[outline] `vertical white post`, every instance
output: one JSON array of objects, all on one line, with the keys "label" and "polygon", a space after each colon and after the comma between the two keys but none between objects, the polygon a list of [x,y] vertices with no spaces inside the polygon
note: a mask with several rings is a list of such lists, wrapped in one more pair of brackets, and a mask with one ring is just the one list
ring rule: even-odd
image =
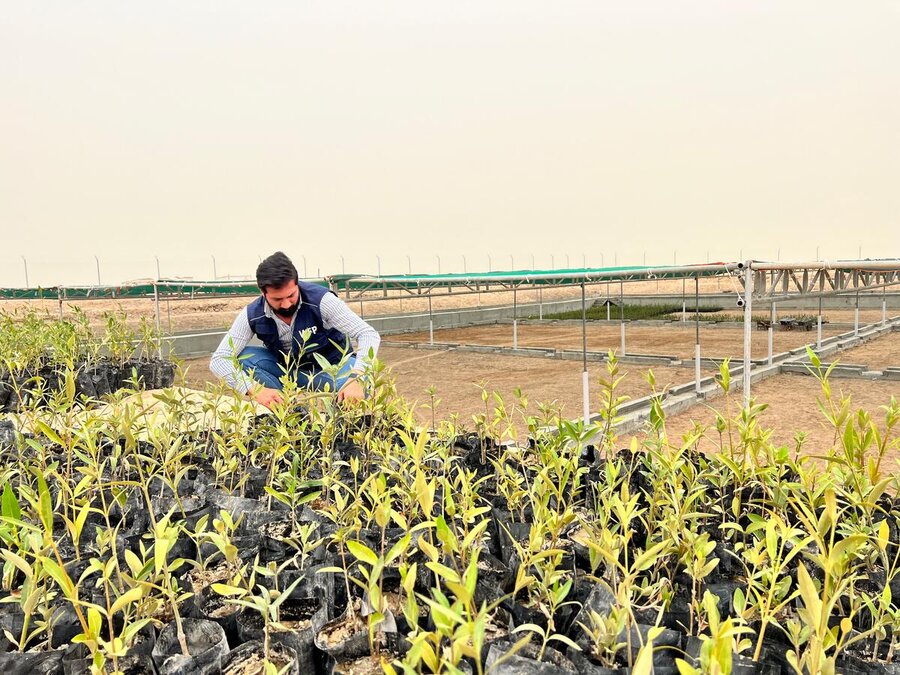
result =
[{"label": "vertical white post", "polygon": [[701,392],[701,351],[700,342],[699,319],[699,276],[695,276],[695,392],[698,396]]},{"label": "vertical white post", "polygon": [[583,394],[583,423],[586,428],[588,424],[590,416],[590,403],[589,378],[587,364],[586,316],[586,304],[585,285],[582,281],[581,286],[582,312],[582,326],[583,360],[582,386]]},{"label": "vertical white post", "polygon": [[155,310],[155,318],[158,343],[158,355],[161,359],[162,355],[161,332],[160,314],[159,293],[159,289],[157,283],[153,283]]},{"label": "vertical white post", "polygon": [[516,288],[514,285],[513,292],[514,308],[513,325],[513,348],[514,350],[518,349],[517,330],[517,295]]},{"label": "vertical white post", "polygon": [[588,371],[584,370],[582,374],[583,404],[583,420],[585,428],[589,424],[590,416],[590,398],[589,375]]},{"label": "vertical white post", "polygon": [[745,407],[749,407],[750,403],[751,389],[751,374],[752,322],[753,272],[750,263],[748,262],[745,269],[745,295],[744,318],[743,375],[743,394]]},{"label": "vertical white post", "polygon": [[539,310],[539,320],[542,320],[543,307],[542,296],[542,287],[538,288]]},{"label": "vertical white post", "polygon": [[822,299],[820,295],[818,305],[817,328],[817,341],[816,346],[817,350],[821,350],[822,344]]},{"label": "vertical white post", "polygon": [[859,336],[859,293],[857,290],[855,301],[854,326],[854,336]]},{"label": "vertical white post", "polygon": [[695,393],[699,395],[701,392],[701,347],[698,341],[695,345]]},{"label": "vertical white post", "polygon": [[606,304],[607,319],[608,323],[611,319],[610,315],[610,311],[611,303],[608,296]]},{"label": "vertical white post", "polygon": [[770,320],[768,330],[768,357],[767,361],[768,365],[773,365],[774,327],[775,319],[775,304],[774,301],[771,305],[770,314]]},{"label": "vertical white post", "polygon": [[430,346],[434,344],[433,316],[432,309],[432,299],[429,293],[428,299],[429,321],[429,340]]},{"label": "vertical white post", "polygon": [[686,300],[685,293],[686,283],[686,279],[683,278],[682,299],[682,317],[681,319],[683,323],[686,322]]},{"label": "vertical white post", "polygon": [[626,353],[625,329],[624,310],[624,282],[620,280],[620,331],[621,353],[623,357]]},{"label": "vertical white post", "polygon": [[59,317],[61,321],[64,317],[63,316],[64,309],[63,311],[63,306],[62,293],[61,289],[57,288],[58,303]]},{"label": "vertical white post", "polygon": [[883,287],[882,308],[882,320],[881,318],[882,325],[886,325],[886,303],[885,290]]}]

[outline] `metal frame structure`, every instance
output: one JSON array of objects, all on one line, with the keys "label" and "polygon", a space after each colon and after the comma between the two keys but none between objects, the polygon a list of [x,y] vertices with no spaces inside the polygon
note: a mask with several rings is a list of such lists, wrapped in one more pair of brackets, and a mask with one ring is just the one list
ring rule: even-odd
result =
[{"label": "metal frame structure", "polygon": [[820,297],[874,290],[900,284],[900,269],[896,260],[886,261],[849,261],[782,264],[778,263],[752,262],[751,266],[754,271],[754,285],[756,298],[775,301],[788,298],[805,297]]}]

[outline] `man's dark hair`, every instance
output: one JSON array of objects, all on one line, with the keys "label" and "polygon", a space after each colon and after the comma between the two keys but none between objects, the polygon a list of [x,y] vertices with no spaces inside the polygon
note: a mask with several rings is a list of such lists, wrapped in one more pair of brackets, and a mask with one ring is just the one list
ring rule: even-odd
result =
[{"label": "man's dark hair", "polygon": [[279,251],[264,259],[258,266],[256,272],[256,276],[257,284],[261,291],[266,292],[268,287],[278,288],[282,287],[291,281],[297,282],[299,278],[297,269],[289,258],[283,252]]}]

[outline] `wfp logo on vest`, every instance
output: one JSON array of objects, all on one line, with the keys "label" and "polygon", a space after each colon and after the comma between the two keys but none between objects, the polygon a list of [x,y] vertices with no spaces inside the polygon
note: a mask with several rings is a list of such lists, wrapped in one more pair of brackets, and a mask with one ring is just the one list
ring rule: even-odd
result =
[{"label": "wfp logo on vest", "polygon": [[300,339],[303,343],[307,342],[312,336],[316,334],[318,326],[314,326],[312,327],[301,330],[299,335]]}]

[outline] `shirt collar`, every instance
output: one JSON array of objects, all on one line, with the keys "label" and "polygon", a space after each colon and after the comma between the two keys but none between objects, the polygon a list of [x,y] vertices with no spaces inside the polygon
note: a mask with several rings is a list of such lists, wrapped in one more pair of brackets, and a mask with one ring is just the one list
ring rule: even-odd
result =
[{"label": "shirt collar", "polygon": [[263,298],[264,313],[266,317],[276,321],[276,325],[283,325],[293,327],[295,321],[297,316],[297,312],[292,316],[290,324],[284,324],[281,319],[281,318],[277,316],[270,306],[267,301]]}]

